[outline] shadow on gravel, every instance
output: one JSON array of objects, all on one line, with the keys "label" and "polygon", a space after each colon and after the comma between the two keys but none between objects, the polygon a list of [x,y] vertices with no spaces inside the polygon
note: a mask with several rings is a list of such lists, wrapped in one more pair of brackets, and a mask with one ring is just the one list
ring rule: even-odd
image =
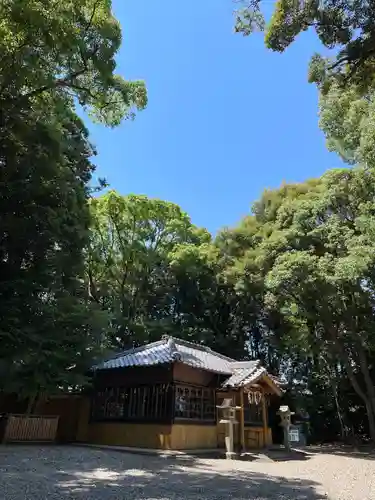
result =
[{"label": "shadow on gravel", "polygon": [[24,448],[0,447],[0,490],[2,497],[14,500],[43,499],[112,500],[120,499],[133,500],[194,500],[220,500],[224,499],[239,500],[320,500],[328,498],[315,491],[320,485],[311,481],[286,479],[281,477],[236,469],[235,462],[208,462],[190,457],[176,457],[164,458],[74,447],[46,447]]},{"label": "shadow on gravel", "polygon": [[300,450],[292,450],[291,452],[287,452],[282,450],[270,450],[265,452],[265,455],[272,461],[278,462],[301,461],[305,461],[311,459],[311,455],[310,454]]},{"label": "shadow on gravel", "polygon": [[361,446],[357,447],[342,445],[322,445],[320,446],[310,446],[306,447],[306,451],[310,454],[325,454],[337,456],[344,456],[350,458],[358,458],[368,460],[375,460],[375,450],[373,446]]},{"label": "shadow on gravel", "polygon": [[[248,452],[237,455],[237,460],[252,462],[278,462],[301,461],[305,461],[311,459],[313,455],[305,452],[306,451],[294,449],[288,452],[281,448],[275,449],[262,450],[258,452]],[[218,459],[222,460],[225,459],[225,452],[209,452],[205,453],[200,453],[195,457],[198,459]]]}]

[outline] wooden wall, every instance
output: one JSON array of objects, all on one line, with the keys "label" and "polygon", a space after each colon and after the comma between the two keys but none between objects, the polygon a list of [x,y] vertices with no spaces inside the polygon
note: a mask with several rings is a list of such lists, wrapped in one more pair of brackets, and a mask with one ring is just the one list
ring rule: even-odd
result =
[{"label": "wooden wall", "polygon": [[90,408],[90,403],[89,398],[81,400],[81,406],[77,428],[77,441],[95,444],[144,448],[181,450],[192,449],[213,449],[217,447],[217,425],[177,424],[170,425],[117,422],[89,422]]},{"label": "wooden wall", "polygon": [[183,383],[200,386],[209,387],[217,387],[219,377],[217,374],[176,362],[176,363],[157,366],[143,367],[132,367],[120,369],[98,371],[94,377],[94,385],[97,388],[114,387],[127,387],[146,384],[168,383],[169,382]]},{"label": "wooden wall", "polygon": [[[168,424],[128,422],[90,422],[90,401],[87,397],[81,407],[77,427],[77,440],[81,442],[119,446],[162,449],[174,449],[178,450],[200,448],[217,448],[217,438],[216,425],[182,424],[184,423]],[[142,384],[174,382],[209,387],[216,387],[217,375],[206,371],[190,367],[179,363],[167,366],[128,368],[97,373],[95,377],[94,385],[96,389],[107,387],[123,387]]]},{"label": "wooden wall", "polygon": [[26,412],[28,404],[27,398],[19,398],[18,394],[14,393],[11,394],[0,392],[0,413],[9,413],[22,414]]},{"label": "wooden wall", "polygon": [[[191,424],[179,424],[165,425],[157,424],[113,423],[89,423],[85,430],[82,425],[77,432],[77,441],[97,444],[141,448],[176,450],[210,449],[225,448],[225,431],[223,426]],[[258,449],[264,447],[264,435],[262,427],[245,427],[245,441],[247,449]],[[271,429],[268,429],[266,445],[272,444],[272,438]],[[235,443],[238,447],[240,442],[238,432],[235,432]]]},{"label": "wooden wall", "polygon": [[165,425],[157,424],[115,423],[109,423],[91,423],[87,425],[87,430],[83,435],[81,430],[81,441],[97,444],[141,448],[176,450],[213,449],[218,447],[217,430],[216,425],[180,424]]},{"label": "wooden wall", "polygon": [[[76,441],[81,442],[118,446],[124,446],[144,448],[165,449],[184,450],[225,448],[225,429],[223,424],[211,425],[204,425],[188,423],[176,423],[171,425],[118,422],[89,422],[90,408],[89,398],[82,398],[80,402],[79,415],[77,426]],[[264,444],[262,427],[245,427],[245,442],[248,449],[262,448]],[[240,425],[236,425],[235,440],[238,447],[240,441]],[[271,429],[268,428],[267,445],[272,443]]]},{"label": "wooden wall", "polygon": [[144,385],[172,382],[173,364],[168,364],[164,365],[145,367],[130,367],[121,369],[103,370],[98,371],[94,376],[94,387],[98,389],[109,387],[128,387],[140,385]]},{"label": "wooden wall", "polygon": [[171,449],[171,425],[153,424],[146,424],[128,423],[124,422],[118,423],[102,422],[104,423],[92,423],[88,425],[87,442],[94,444],[98,444],[139,448],[162,449]]},{"label": "wooden wall", "polygon": [[82,401],[78,423],[76,439],[79,442],[94,444],[131,447],[161,449],[171,449],[170,437],[171,431],[171,425],[134,423],[124,422],[89,422],[90,412],[90,400],[87,398]]},{"label": "wooden wall", "polygon": [[177,383],[182,383],[200,386],[207,387],[216,387],[217,375],[214,373],[205,371],[198,368],[194,368],[184,364],[180,363],[175,363],[173,366],[173,381]]},{"label": "wooden wall", "polygon": [[89,397],[84,397],[81,401],[80,405],[77,426],[76,437],[75,441],[83,443],[88,441],[88,432],[90,413],[91,406]]},{"label": "wooden wall", "polygon": [[216,425],[182,424],[176,424],[178,423],[172,425],[171,434],[171,446],[173,450],[183,450],[206,449],[214,449],[218,447],[217,433],[217,429]]},{"label": "wooden wall", "polygon": [[[272,431],[269,427],[267,430],[266,442],[264,444],[264,432],[263,427],[245,427],[245,448],[250,450],[251,449],[260,449],[264,447],[272,444]],[[225,429],[223,424],[218,424],[217,432],[217,436],[218,448],[225,448]],[[236,425],[234,437],[235,447],[239,449],[240,443],[240,425]]]},{"label": "wooden wall", "polygon": [[59,416],[59,420],[56,437],[57,441],[66,443],[75,441],[77,433],[81,407],[83,403],[83,396],[79,395],[64,395],[60,396],[53,396],[45,400],[39,401],[36,410],[37,414],[48,416]]}]

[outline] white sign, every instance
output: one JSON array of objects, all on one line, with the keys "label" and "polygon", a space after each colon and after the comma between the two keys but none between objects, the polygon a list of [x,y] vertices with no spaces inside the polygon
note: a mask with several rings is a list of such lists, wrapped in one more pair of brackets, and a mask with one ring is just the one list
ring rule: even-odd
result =
[{"label": "white sign", "polygon": [[291,442],[298,442],[299,440],[299,429],[291,429],[289,432],[289,438]]}]

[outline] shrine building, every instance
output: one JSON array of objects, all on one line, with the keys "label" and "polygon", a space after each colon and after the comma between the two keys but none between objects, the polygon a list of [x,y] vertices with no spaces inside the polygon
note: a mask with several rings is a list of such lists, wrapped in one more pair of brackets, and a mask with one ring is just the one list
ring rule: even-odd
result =
[{"label": "shrine building", "polygon": [[235,445],[238,450],[258,449],[272,444],[272,434],[268,421],[268,409],[272,398],[280,398],[282,391],[279,382],[257,361],[237,361],[214,351],[205,346],[166,336],[159,341],[122,352],[93,367],[93,384],[90,396],[80,412],[77,437],[78,441],[94,444],[129,447],[174,450],[188,450],[224,448],[225,430],[218,413],[218,408],[224,399],[231,398],[234,405],[239,407],[236,416],[238,423],[235,427]]}]

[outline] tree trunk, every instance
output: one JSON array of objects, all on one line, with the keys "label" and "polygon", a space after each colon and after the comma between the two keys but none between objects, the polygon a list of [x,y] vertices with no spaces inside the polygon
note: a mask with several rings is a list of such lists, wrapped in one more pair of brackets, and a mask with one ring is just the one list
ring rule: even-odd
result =
[{"label": "tree trunk", "polygon": [[372,442],[375,442],[375,418],[374,413],[371,402],[369,400],[366,404],[366,408],[369,426],[369,430],[370,436]]},{"label": "tree trunk", "polygon": [[336,384],[336,381],[331,380],[331,385],[334,397],[337,415],[339,420],[340,425],[341,437],[342,441],[345,441],[346,437],[346,431],[342,414],[341,408],[339,402]]},{"label": "tree trunk", "polygon": [[339,401],[337,385],[337,373],[336,366],[331,366],[328,360],[324,356],[320,356],[325,366],[327,372],[334,398],[337,416],[340,424],[341,441],[345,441],[347,436],[346,425],[345,427],[343,415]]},{"label": "tree trunk", "polygon": [[[366,391],[362,389],[356,377],[348,354],[334,331],[330,330],[331,337],[333,341],[335,349],[336,349],[345,367],[350,382],[357,395],[361,398],[365,405],[369,426],[369,430],[371,441],[375,444],[375,413],[374,409],[375,399],[373,403],[371,397],[371,391],[375,391],[373,385],[371,388],[371,379],[366,381]],[[368,370],[367,361],[361,369],[364,376],[363,369]]]},{"label": "tree trunk", "polygon": [[375,443],[375,419],[373,407],[371,400],[360,387],[352,369],[347,370],[348,374],[348,377],[354,389],[360,398],[364,401],[369,425],[369,430],[371,441]]},{"label": "tree trunk", "polygon": [[27,415],[31,415],[33,412],[34,411],[38,395],[38,391],[35,391],[29,398],[26,413]]},{"label": "tree trunk", "polygon": [[375,414],[375,387],[373,383],[368,365],[367,355],[362,345],[358,346],[358,351],[361,370],[364,377],[366,387],[372,407],[372,410]]}]

